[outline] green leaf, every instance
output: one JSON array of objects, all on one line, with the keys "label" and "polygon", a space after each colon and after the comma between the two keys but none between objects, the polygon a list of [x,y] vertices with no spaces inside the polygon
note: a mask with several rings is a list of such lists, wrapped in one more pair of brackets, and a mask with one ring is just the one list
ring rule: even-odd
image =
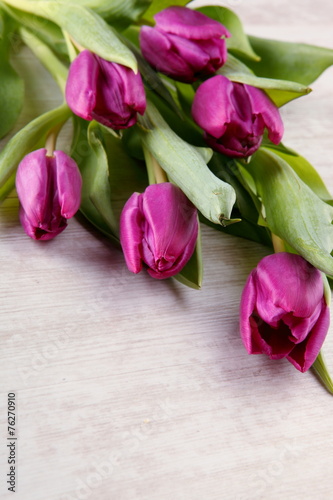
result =
[{"label": "green leaf", "polygon": [[168,7],[173,6],[184,6],[189,3],[189,0],[153,0],[150,6],[146,12],[144,16],[143,22],[153,22],[153,18],[156,13],[165,9]]},{"label": "green leaf", "polygon": [[191,112],[193,101],[195,95],[195,91],[192,85],[190,84],[183,83],[179,82],[175,82],[179,102],[183,110],[187,115],[187,116],[191,117]]},{"label": "green leaf", "polygon": [[40,16],[52,21],[59,25],[62,29],[69,33],[72,38],[82,47],[95,53],[102,58],[127,66],[137,72],[137,65],[135,57],[132,53],[119,39],[111,27],[97,14],[81,5],[69,3],[59,0],[4,0],[7,4],[30,13],[38,12]]},{"label": "green leaf", "polygon": [[91,201],[103,218],[112,234],[118,237],[119,229],[119,225],[114,213],[111,202],[111,193],[109,175],[109,168],[107,155],[103,145],[103,129],[97,122],[92,121],[88,127],[88,142],[95,154],[96,158],[94,173],[91,185],[89,187],[89,195]]},{"label": "green leaf", "polygon": [[279,107],[294,99],[311,92],[311,89],[297,82],[275,79],[270,77],[266,78],[256,76],[250,68],[242,62],[233,56],[229,55],[228,59],[223,67],[218,70],[217,73],[225,76],[233,81],[254,86],[263,89],[275,104]]},{"label": "green leaf", "polygon": [[252,158],[250,163],[246,167],[256,183],[257,190],[263,204],[263,212],[268,226],[271,231],[285,241],[297,252],[313,265],[328,275],[333,276],[333,258],[331,254],[333,246],[333,208],[321,200],[297,175],[291,166],[283,159],[270,149],[261,148]]},{"label": "green leaf", "polygon": [[50,48],[30,31],[25,28],[20,28],[19,32],[24,42],[31,50],[34,54],[42,63],[54,78],[63,94],[65,94],[65,90],[68,73],[68,69],[57,57]]},{"label": "green leaf", "polygon": [[[56,24],[46,19],[33,14],[16,9],[5,4],[3,4],[5,9],[10,15],[14,19],[23,26],[31,31],[48,45],[56,52],[61,55],[67,57],[67,50],[62,31]],[[19,44],[19,36],[13,36],[12,43],[14,47]]]},{"label": "green leaf", "polygon": [[210,6],[206,7],[203,7],[196,9],[211,18],[219,22],[229,30],[232,36],[227,39],[227,45],[228,51],[232,51],[236,55],[240,55],[246,58],[256,61],[260,60],[260,57],[256,54],[251,45],[248,37],[245,33],[241,22],[238,16],[231,10],[225,7],[219,6]]},{"label": "green leaf", "polygon": [[147,90],[146,93],[147,97],[157,108],[167,123],[175,133],[185,141],[191,144],[194,144],[198,146],[205,147],[206,143],[203,137],[202,131],[189,116],[184,114],[180,117],[178,113],[176,114],[174,110],[167,104],[165,100],[152,91]]},{"label": "green leaf", "polygon": [[142,15],[148,8],[151,4],[152,0],[114,0],[106,2],[105,0],[71,0],[71,3],[77,3],[93,10],[110,24],[118,30],[123,30],[128,26],[138,21]]},{"label": "green leaf", "polygon": [[290,165],[301,180],[310,187],[317,196],[327,203],[331,204],[333,203],[332,196],[328,191],[326,186],[316,170],[303,156],[297,154],[295,151],[289,150],[281,144],[277,146],[267,144],[266,147],[273,151]]},{"label": "green leaf", "polygon": [[[71,154],[78,165],[80,170],[83,182],[82,187],[80,211],[96,228],[111,239],[115,238],[114,237],[112,230],[101,213],[94,204],[91,198],[92,186],[94,186],[95,179],[98,173],[98,169],[103,170],[103,164],[98,166],[98,160],[104,160],[102,151],[98,154],[99,158],[95,155],[99,145],[95,144],[95,151],[88,140],[88,129],[89,123],[74,116],[74,135]],[[95,185],[95,194],[97,187],[98,181]]]},{"label": "green leaf", "polygon": [[0,138],[4,137],[13,127],[17,120],[22,108],[24,100],[24,85],[23,81],[12,67],[9,61],[11,46],[16,27],[13,21],[0,9],[0,108],[1,112],[0,129]]},{"label": "green leaf", "polygon": [[144,161],[144,154],[142,146],[141,136],[136,127],[130,127],[130,128],[123,130],[122,143],[127,153],[132,157],[138,160]]},{"label": "green leaf", "polygon": [[[132,157],[127,153],[124,142],[114,137],[111,133],[104,134],[104,143],[109,165],[109,176],[111,189],[112,205],[116,219],[119,220],[122,209],[129,197],[135,192],[143,192],[148,185],[148,180],[145,162]],[[137,125],[133,127],[138,129]]]},{"label": "green leaf", "polygon": [[262,77],[294,81],[307,86],[314,82],[326,68],[333,64],[333,50],[301,43],[284,42],[250,36],[250,42],[255,51],[261,58],[259,62],[255,63],[251,61],[247,63],[255,73],[257,75]]},{"label": "green leaf", "polygon": [[83,180],[82,197],[80,210],[87,219],[100,231],[119,245],[119,218],[123,206],[134,191],[144,191],[148,183],[144,164],[132,158],[127,154],[122,140],[116,137],[105,127],[95,122],[89,123],[75,116],[75,132],[72,150],[72,154],[80,169]]},{"label": "green leaf", "polygon": [[0,107],[1,111],[0,130],[0,138],[4,137],[14,126],[18,118],[22,108],[24,100],[24,85],[22,80],[8,62],[1,60],[0,63]]},{"label": "green leaf", "polygon": [[203,276],[202,248],[201,247],[201,238],[200,225],[199,227],[199,232],[197,241],[195,249],[193,254],[191,258],[188,262],[184,267],[181,272],[174,276],[175,279],[181,283],[189,287],[197,290],[201,289]]},{"label": "green leaf", "polygon": [[43,147],[47,136],[53,128],[67,121],[71,114],[67,105],[63,105],[40,116],[29,123],[18,132],[4,147],[0,154],[0,202],[3,201],[14,188],[15,184],[15,173],[18,165],[24,156],[34,150]]},{"label": "green leaf", "polygon": [[236,202],[232,212],[232,217],[241,219],[239,223],[230,225],[225,228],[210,223],[207,219],[201,218],[203,222],[217,229],[232,235],[258,242],[267,246],[271,246],[272,244],[268,230],[264,227],[259,226],[257,223],[259,215],[260,204],[255,196],[244,181],[242,173],[239,167],[234,159],[215,152],[212,159],[209,163],[210,170],[219,178],[233,187],[236,193]]},{"label": "green leaf", "polygon": [[205,217],[217,224],[231,223],[230,216],[236,197],[233,188],[219,179],[209,170],[200,153],[192,146],[184,141],[171,130],[158,111],[152,104],[148,102],[145,120],[141,119],[143,144],[149,151],[166,172],[170,180],[180,187],[185,194]]}]

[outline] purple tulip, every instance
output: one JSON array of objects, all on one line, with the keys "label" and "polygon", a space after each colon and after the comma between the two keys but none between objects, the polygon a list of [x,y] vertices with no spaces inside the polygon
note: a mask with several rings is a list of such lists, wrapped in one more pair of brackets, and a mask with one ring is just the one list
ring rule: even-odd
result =
[{"label": "purple tulip", "polygon": [[143,114],[146,107],[145,93],[140,73],[136,74],[128,67],[105,60],[85,49],[75,58],[70,67],[66,87],[66,97],[67,103],[73,113],[87,120],[95,120],[113,129],[125,129],[135,124],[137,120],[137,113]]},{"label": "purple tulip", "polygon": [[168,278],[180,272],[192,255],[194,251],[198,234],[198,226],[197,211],[193,204],[189,201],[180,189],[171,183],[166,182],[148,186],[143,194],[133,193],[123,208],[120,221],[120,240],[128,269],[134,273],[139,273],[144,265],[151,276],[158,279]]},{"label": "purple tulip", "polygon": [[229,37],[230,33],[223,25],[199,12],[184,7],[172,6],[158,13],[154,17],[156,23],[155,27],[142,26],[140,33],[140,44],[142,53],[146,60],[157,70],[181,82],[190,83],[202,77],[211,75],[224,64],[227,58],[226,42],[223,37]]},{"label": "purple tulip", "polygon": [[243,342],[249,354],[257,354],[264,353],[272,359],[280,359],[286,357],[299,371],[304,372],[310,368],[318,355],[328,330],[330,318],[329,309],[325,301],[323,279],[321,273],[299,255],[287,253],[276,253],[263,258],[258,265],[250,274],[242,294],[240,310],[240,329]]},{"label": "purple tulip", "polygon": [[278,108],[261,89],[244,84],[232,82],[224,76],[217,75],[202,83],[199,87],[193,100],[192,113],[194,120],[205,132],[205,138],[208,144],[215,150],[232,157],[247,157],[253,154],[260,146],[265,128],[267,128],[269,138],[275,145],[281,141],[283,133],[283,125]]},{"label": "purple tulip", "polygon": [[16,188],[20,204],[20,217],[21,223],[27,235],[36,240],[48,240],[53,238],[63,231],[67,225],[67,219],[73,217],[79,208],[80,203],[82,180],[78,167],[74,160],[61,151],[54,151],[53,156],[47,156],[47,149],[39,149],[25,156],[19,165],[16,177]]}]

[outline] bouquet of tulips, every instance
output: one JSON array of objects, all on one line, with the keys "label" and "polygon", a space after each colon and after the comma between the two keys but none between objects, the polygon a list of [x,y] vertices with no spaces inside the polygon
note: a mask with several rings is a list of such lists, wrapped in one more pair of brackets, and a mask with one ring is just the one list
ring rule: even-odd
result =
[{"label": "bouquet of tulips", "polygon": [[[320,351],[329,327],[330,286],[328,278],[333,276],[333,200],[315,169],[305,158],[282,144],[283,126],[279,108],[309,92],[309,86],[333,61],[333,51],[304,44],[289,43],[246,36],[240,20],[232,10],[222,6],[189,8],[186,1],[128,0],[2,0],[0,7],[2,35],[0,39],[2,78],[1,106],[4,111],[0,132],[3,137],[12,129],[19,115],[23,99],[23,83],[10,64],[11,40],[27,45],[53,76],[64,95],[64,104],[34,119],[9,140],[0,154],[0,200],[4,199],[15,187],[20,203],[20,220],[26,234],[36,240],[50,240],[61,233],[78,210],[100,231],[122,249],[127,267],[133,274],[145,270],[155,279],[174,278],[196,290],[202,286],[202,262],[199,220],[223,232],[250,239],[272,247],[272,254],[264,258],[250,274],[241,297],[240,316],[240,334],[246,349],[251,354],[263,353],[274,359],[287,358],[301,373],[313,368],[328,390],[333,391],[333,386]],[[56,149],[58,133],[70,118],[74,124],[69,155]]]}]

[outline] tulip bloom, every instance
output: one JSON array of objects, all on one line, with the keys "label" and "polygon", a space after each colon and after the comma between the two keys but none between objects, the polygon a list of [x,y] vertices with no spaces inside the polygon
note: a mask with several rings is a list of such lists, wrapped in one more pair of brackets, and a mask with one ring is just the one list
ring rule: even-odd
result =
[{"label": "tulip bloom", "polygon": [[144,265],[151,276],[158,279],[168,278],[180,272],[194,252],[198,233],[198,222],[196,209],[179,188],[168,182],[148,186],[143,194],[133,193],[123,208],[120,221],[120,240],[128,269],[134,273],[139,273]]},{"label": "tulip bloom", "polygon": [[310,368],[318,355],[327,333],[330,319],[329,308],[325,301],[323,279],[321,273],[299,255],[287,253],[277,253],[263,258],[255,269],[251,272],[244,289],[241,300],[240,313],[240,329],[243,342],[249,354],[255,354],[264,353],[272,359],[280,359],[286,357],[299,371],[304,372]]},{"label": "tulip bloom", "polygon": [[205,132],[205,139],[210,146],[217,151],[232,157],[247,157],[253,154],[260,146],[265,128],[267,128],[269,138],[275,145],[281,141],[283,133],[283,125],[278,108],[262,90],[245,84],[232,82],[224,76],[216,75],[200,85],[193,100],[192,113],[193,119]]},{"label": "tulip bloom", "polygon": [[193,82],[198,78],[211,75],[224,64],[227,58],[227,52],[225,38],[231,35],[223,25],[199,12],[184,7],[172,6],[158,13],[154,17],[156,23],[155,27],[142,26],[140,33],[140,44],[142,53],[146,60],[157,70],[176,80],[187,83]]},{"label": "tulip bloom", "polygon": [[80,203],[82,180],[78,167],[74,160],[61,151],[54,151],[53,156],[47,156],[47,149],[39,149],[25,156],[19,165],[16,177],[16,188],[20,204],[20,221],[27,235],[36,240],[48,240],[53,238],[63,231],[67,225],[67,219],[73,217],[79,208]]},{"label": "tulip bloom", "polygon": [[83,50],[76,58],[70,66],[66,87],[66,97],[67,103],[73,113],[87,120],[95,120],[113,129],[125,129],[135,124],[137,120],[137,113],[143,114],[146,107],[145,93],[140,73],[135,74],[130,68],[103,59],[87,50]]}]

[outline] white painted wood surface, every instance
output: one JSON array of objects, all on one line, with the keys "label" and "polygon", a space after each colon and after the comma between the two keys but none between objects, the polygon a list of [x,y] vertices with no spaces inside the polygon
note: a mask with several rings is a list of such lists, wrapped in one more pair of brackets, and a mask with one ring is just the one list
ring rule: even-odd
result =
[{"label": "white painted wood surface", "polygon": [[[0,431],[0,498],[22,500],[171,500],[330,499],[333,495],[333,399],[319,384],[311,373],[300,374],[285,360],[274,362],[263,356],[248,356],[240,340],[238,330],[238,311],[240,294],[248,273],[267,252],[262,246],[203,227],[204,285],[201,292],[188,289],[173,281],[155,281],[146,274],[132,275],[126,270],[121,253],[80,220],[72,220],[67,230],[52,242],[38,243],[25,236],[18,221],[16,197],[11,197],[1,208],[1,235],[0,258],[1,272]],[[330,0],[304,1],[230,0],[224,4],[238,12],[248,33],[284,40],[308,42],[333,48],[332,21],[333,8]],[[286,106],[282,111],[286,129],[284,142],[300,152],[312,162],[333,192],[333,71],[331,67],[313,86],[313,93]],[[19,124],[60,102],[59,94],[45,71],[25,50],[16,55],[16,68],[27,78],[26,103]],[[6,401],[8,391],[16,391],[18,407],[18,471],[17,494],[7,493]],[[333,327],[323,349],[328,365],[333,373]]]}]

